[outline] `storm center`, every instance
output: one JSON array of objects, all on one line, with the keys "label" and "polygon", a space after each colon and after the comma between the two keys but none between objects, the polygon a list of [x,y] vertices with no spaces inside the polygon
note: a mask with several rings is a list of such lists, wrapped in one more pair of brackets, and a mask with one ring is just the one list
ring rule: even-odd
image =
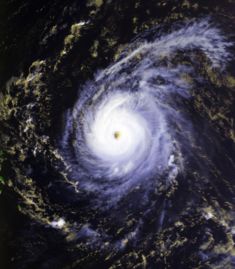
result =
[{"label": "storm center", "polygon": [[115,131],[114,133],[114,137],[116,140],[120,139],[121,135],[121,132],[119,131]]}]

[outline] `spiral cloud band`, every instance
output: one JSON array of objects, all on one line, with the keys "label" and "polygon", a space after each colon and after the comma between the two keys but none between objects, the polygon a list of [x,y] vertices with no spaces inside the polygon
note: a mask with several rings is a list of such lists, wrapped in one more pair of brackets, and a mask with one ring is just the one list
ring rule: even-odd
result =
[{"label": "spiral cloud band", "polygon": [[[182,151],[184,147],[190,147],[189,140],[192,135],[192,125],[184,113],[182,104],[191,98],[190,89],[200,82],[200,77],[197,73],[192,62],[196,62],[197,57],[204,57],[212,67],[223,69],[224,65],[229,58],[228,48],[230,45],[216,27],[212,26],[209,20],[193,21],[170,31],[166,34],[158,36],[153,32],[149,33],[148,42],[141,37],[133,42],[121,55],[118,61],[95,75],[94,80],[86,83],[79,94],[79,98],[73,109],[67,112],[63,136],[61,140],[61,152],[69,166],[69,172],[74,181],[78,182],[80,189],[86,192],[94,194],[96,203],[114,205],[134,189],[139,188],[145,193],[162,179],[167,186],[184,170],[185,157]],[[179,64],[176,60],[179,56],[183,59]]]}]

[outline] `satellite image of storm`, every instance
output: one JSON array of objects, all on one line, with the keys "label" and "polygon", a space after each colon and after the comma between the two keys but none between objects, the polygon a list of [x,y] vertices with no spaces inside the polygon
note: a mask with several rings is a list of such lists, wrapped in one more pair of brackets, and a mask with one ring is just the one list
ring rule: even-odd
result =
[{"label": "satellite image of storm", "polygon": [[0,0],[0,269],[235,269],[235,0],[18,0]]}]

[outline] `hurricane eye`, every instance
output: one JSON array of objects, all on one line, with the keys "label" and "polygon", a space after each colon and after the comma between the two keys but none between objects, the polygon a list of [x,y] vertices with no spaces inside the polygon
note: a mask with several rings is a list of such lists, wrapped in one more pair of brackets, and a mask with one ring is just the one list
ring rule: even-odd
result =
[{"label": "hurricane eye", "polygon": [[119,140],[121,137],[121,132],[119,131],[115,131],[113,135],[116,140]]}]

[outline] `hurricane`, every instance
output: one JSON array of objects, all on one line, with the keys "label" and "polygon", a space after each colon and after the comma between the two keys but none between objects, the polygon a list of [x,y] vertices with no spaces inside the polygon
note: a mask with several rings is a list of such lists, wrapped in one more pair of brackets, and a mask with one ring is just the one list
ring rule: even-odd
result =
[{"label": "hurricane", "polygon": [[[211,25],[209,19],[194,21],[177,26],[178,29],[170,29],[168,34],[158,36],[157,29],[152,29],[148,42],[139,36],[126,50],[117,61],[95,75],[94,80],[85,84],[73,108],[68,111],[65,116],[65,124],[61,142],[61,151],[67,163],[71,166],[69,170],[72,178],[77,181],[81,189],[92,193],[96,196],[95,203],[105,203],[111,208],[132,190],[138,187],[144,192],[140,194],[143,199],[149,190],[161,182],[168,187],[184,169],[184,164],[187,159],[182,148],[189,148],[193,134],[194,128],[183,107],[183,103],[192,98],[191,88],[202,79],[196,72],[195,68],[187,63],[174,64],[173,62],[178,52],[183,53],[186,60],[193,61],[195,57],[195,50],[205,56],[213,67],[223,69],[230,57],[228,49],[231,45],[217,28]],[[193,82],[188,78],[192,77]]]},{"label": "hurricane", "polygon": [[[139,31],[128,41],[115,48],[113,55],[104,64],[93,67],[92,72],[87,72],[86,66],[93,65],[87,58],[75,58],[81,51],[79,46],[92,31],[91,21],[81,21],[71,26],[71,32],[64,40],[63,46],[53,56],[33,62],[29,70],[8,82],[5,94],[1,95],[5,110],[0,107],[6,130],[11,134],[12,140],[3,139],[12,161],[8,168],[12,170],[8,186],[21,202],[17,209],[30,219],[30,224],[23,227],[24,231],[17,242],[23,246],[15,260],[17,268],[24,269],[24,262],[32,268],[38,263],[44,268],[150,268],[209,268],[234,268],[234,230],[235,224],[233,175],[235,171],[233,138],[233,121],[229,111],[233,109],[234,95],[231,64],[234,60],[234,36],[225,24],[208,15],[166,22],[152,23],[147,29]],[[49,266],[42,263],[40,253],[47,253],[49,244],[54,250],[48,254]],[[69,102],[65,103],[67,93],[71,97]],[[99,60],[90,51],[94,62]]]}]

